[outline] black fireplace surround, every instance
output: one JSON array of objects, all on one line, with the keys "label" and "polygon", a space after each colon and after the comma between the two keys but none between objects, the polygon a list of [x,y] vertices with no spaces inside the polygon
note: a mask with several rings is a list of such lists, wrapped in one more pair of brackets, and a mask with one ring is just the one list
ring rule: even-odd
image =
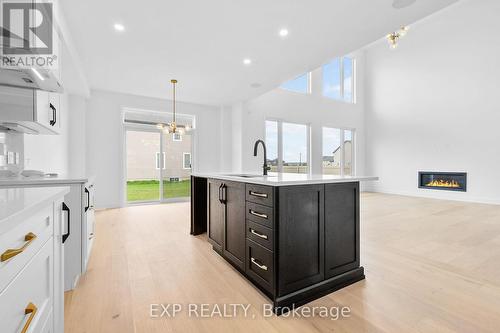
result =
[{"label": "black fireplace surround", "polygon": [[466,192],[467,186],[467,173],[461,172],[436,172],[418,171],[418,188],[439,190],[456,191]]}]

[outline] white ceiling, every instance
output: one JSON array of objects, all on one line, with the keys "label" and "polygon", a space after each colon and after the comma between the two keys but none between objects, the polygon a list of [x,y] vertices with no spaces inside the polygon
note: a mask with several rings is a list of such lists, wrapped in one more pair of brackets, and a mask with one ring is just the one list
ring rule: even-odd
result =
[{"label": "white ceiling", "polygon": [[[455,2],[457,0],[418,0],[412,6],[397,10],[392,7],[393,0],[226,0],[145,0],[141,1],[121,0],[64,0],[63,10],[86,73],[91,88],[162,98],[171,98],[170,78],[178,78],[178,99],[182,101],[214,105],[227,104],[255,97],[308,70],[316,68],[333,57],[351,52],[380,38],[403,25],[411,23]],[[127,31],[120,33],[112,29],[115,22],[123,23]],[[279,38],[278,31],[285,26],[290,32],[286,39]],[[248,57],[254,62],[249,66],[244,66],[241,61]],[[260,88],[250,87],[255,83],[261,84]]]}]

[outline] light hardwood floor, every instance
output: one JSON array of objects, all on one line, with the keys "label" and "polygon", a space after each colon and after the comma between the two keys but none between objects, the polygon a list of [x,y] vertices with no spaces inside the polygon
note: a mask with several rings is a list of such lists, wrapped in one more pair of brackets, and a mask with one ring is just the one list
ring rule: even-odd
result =
[{"label": "light hardwood floor", "polygon": [[[189,203],[131,207],[97,212],[96,238],[88,270],[74,291],[66,294],[65,332],[107,333],[148,332],[399,332],[500,332],[500,206],[477,204],[367,193],[361,198],[361,260],[366,272],[367,279],[310,303],[315,306],[349,306],[352,316],[334,321],[326,318],[263,318],[261,308],[268,300],[211,249],[204,236],[189,237]],[[186,310],[175,318],[151,319],[150,314],[150,303],[218,303],[250,303],[254,318],[241,316],[236,319],[220,318],[188,318]]]}]

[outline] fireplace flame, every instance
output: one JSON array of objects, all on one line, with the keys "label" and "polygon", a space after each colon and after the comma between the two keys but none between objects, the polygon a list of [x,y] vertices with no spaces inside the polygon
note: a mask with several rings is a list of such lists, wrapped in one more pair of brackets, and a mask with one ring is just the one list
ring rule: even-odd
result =
[{"label": "fireplace flame", "polygon": [[459,183],[455,180],[451,180],[451,181],[439,179],[438,180],[434,180],[426,184],[426,186],[439,187],[460,188],[461,187]]}]

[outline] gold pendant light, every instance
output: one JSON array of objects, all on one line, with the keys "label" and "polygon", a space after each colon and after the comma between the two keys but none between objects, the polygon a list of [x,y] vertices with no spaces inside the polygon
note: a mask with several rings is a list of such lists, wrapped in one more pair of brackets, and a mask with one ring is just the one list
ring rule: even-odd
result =
[{"label": "gold pendant light", "polygon": [[391,48],[393,49],[397,48],[398,43],[401,38],[405,36],[409,29],[409,27],[407,26],[403,26],[397,31],[391,33],[386,36],[386,37]]},{"label": "gold pendant light", "polygon": [[172,120],[171,122],[166,124],[167,125],[161,124],[156,125],[160,129],[164,129],[162,130],[166,133],[177,133],[182,135],[184,134],[192,128],[188,125],[185,125],[177,124],[176,119],[176,84],[179,82],[175,79],[172,79],[171,82],[173,86],[173,100],[172,98],[173,104],[173,115]]}]

